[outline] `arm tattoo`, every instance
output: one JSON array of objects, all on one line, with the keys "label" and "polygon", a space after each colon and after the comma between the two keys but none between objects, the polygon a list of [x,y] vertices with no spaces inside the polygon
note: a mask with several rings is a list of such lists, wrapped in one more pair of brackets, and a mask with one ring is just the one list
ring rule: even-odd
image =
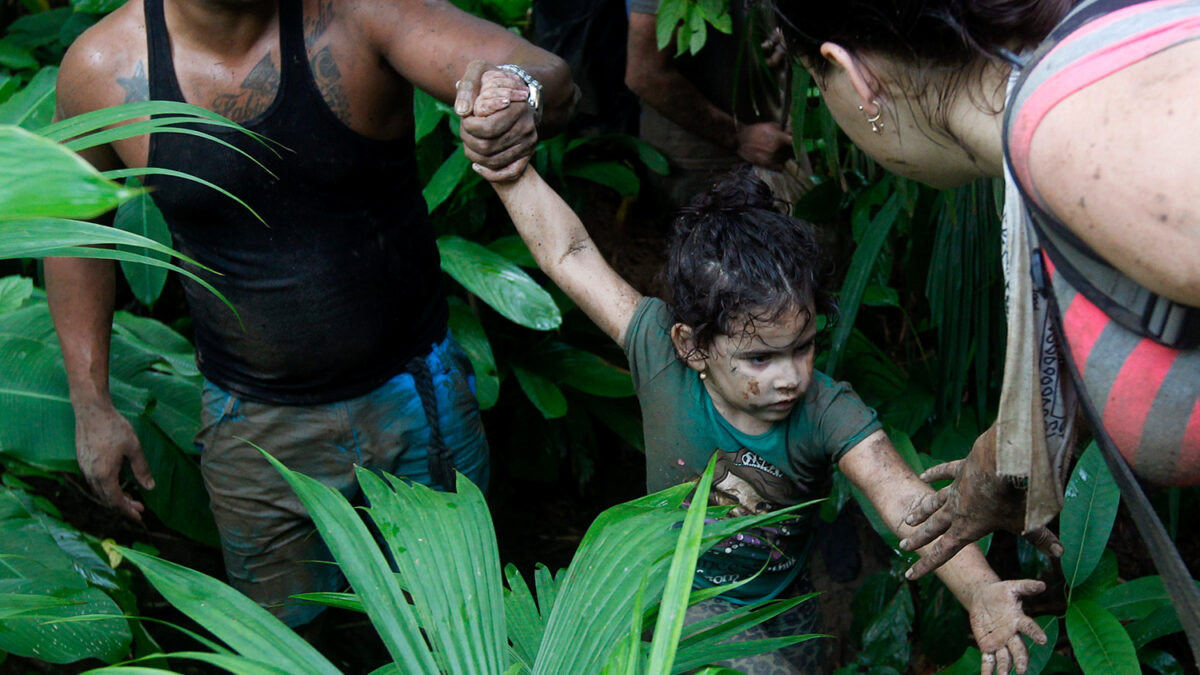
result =
[{"label": "arm tattoo", "polygon": [[280,73],[271,58],[269,50],[260,61],[251,71],[242,83],[240,92],[233,94],[220,94],[212,101],[212,110],[235,121],[243,122],[249,120],[262,113],[271,105],[279,89]]},{"label": "arm tattoo", "polygon": [[126,93],[124,103],[149,101],[149,93],[148,78],[145,71],[145,67],[143,62],[139,61],[136,65],[134,72],[129,78],[117,77],[116,80],[119,85]]},{"label": "arm tattoo", "polygon": [[304,17],[304,26],[305,42],[306,46],[311,48],[322,35],[332,22],[334,11],[333,9],[334,5],[333,0],[320,0],[318,4],[316,17]]},{"label": "arm tattoo", "polygon": [[337,117],[344,122],[350,122],[350,109],[349,100],[341,84],[341,74],[334,58],[331,47],[326,46],[312,58],[311,66],[314,78],[323,97],[327,104]]}]

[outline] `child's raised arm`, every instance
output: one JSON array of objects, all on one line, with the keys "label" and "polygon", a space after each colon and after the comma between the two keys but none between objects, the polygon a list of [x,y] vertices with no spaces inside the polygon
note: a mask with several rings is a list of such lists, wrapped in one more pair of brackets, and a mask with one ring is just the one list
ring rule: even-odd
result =
[{"label": "child's raised arm", "polygon": [[[643,296],[616,273],[603,257],[578,217],[554,190],[530,167],[516,181],[492,183],[495,189],[540,268],[609,336],[623,346],[626,330]],[[476,167],[477,171],[487,179],[487,169]]]},{"label": "child's raised arm", "polygon": [[[1045,583],[1033,580],[1002,581],[991,568],[977,546],[968,545],[935,572],[969,612],[971,626],[982,655],[981,673],[990,674],[994,666],[997,673],[1008,673],[1010,666],[1015,666],[1018,673],[1024,673],[1028,665],[1028,654],[1020,634],[1026,635],[1042,645],[1047,639],[1045,633],[1022,609],[1021,597],[1044,591]],[[862,491],[894,533],[903,538],[916,528],[904,524],[904,518],[911,507],[933,490],[921,481],[898,454],[883,431],[876,431],[847,452],[838,463],[846,477]]]}]

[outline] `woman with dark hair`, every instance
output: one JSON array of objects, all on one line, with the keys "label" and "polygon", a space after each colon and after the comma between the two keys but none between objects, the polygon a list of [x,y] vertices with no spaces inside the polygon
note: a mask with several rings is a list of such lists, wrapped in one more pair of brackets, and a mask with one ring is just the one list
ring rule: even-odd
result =
[{"label": "woman with dark hair", "polygon": [[[1023,533],[1047,552],[1061,553],[1061,545],[1044,526],[1061,508],[1063,479],[1074,443],[1076,405],[1081,405],[1097,440],[1119,451],[1140,479],[1159,484],[1192,485],[1200,483],[1200,204],[1200,10],[1200,0],[1086,0],[855,0],[811,3],[780,0],[775,4],[792,50],[814,76],[837,123],[856,144],[890,170],[943,188],[986,176],[1006,178],[1004,262],[1009,326],[1005,378],[997,422],[977,442],[966,460],[931,469],[922,478],[956,480],[912,511],[906,522],[921,527],[901,545],[913,549],[929,544],[929,552],[908,573],[914,578],[930,571],[983,534],[1000,528]],[[1110,465],[1125,469],[1111,453]]]}]

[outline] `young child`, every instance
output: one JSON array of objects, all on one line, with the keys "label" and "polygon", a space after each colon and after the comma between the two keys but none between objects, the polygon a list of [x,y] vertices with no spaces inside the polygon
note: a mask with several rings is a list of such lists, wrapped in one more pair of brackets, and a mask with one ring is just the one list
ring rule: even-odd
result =
[{"label": "young child", "polygon": [[[862,491],[901,539],[912,529],[902,523],[911,506],[932,492],[899,457],[876,418],[849,387],[813,369],[817,313],[831,311],[832,303],[819,278],[820,252],[808,225],[779,212],[767,186],[749,172],[731,173],[683,209],[677,219],[668,257],[667,280],[673,303],[642,296],[605,262],[575,212],[530,168],[514,181],[492,183],[540,267],[627,354],[644,418],[648,489],[654,491],[696,478],[714,453],[719,454],[713,492],[716,503],[735,504],[734,515],[766,512],[826,495],[834,466]],[[811,514],[802,513],[784,526],[740,534],[702,554],[696,574],[697,587],[731,583],[766,569],[750,584],[689,609],[689,622],[759,599],[807,592],[808,555],[813,529]],[[1022,610],[1020,597],[1045,590],[1040,580],[1000,581],[977,548],[969,545],[937,572],[969,613],[971,626],[984,657],[983,672],[1025,671],[1028,659],[1022,633],[1043,644],[1047,636]],[[824,671],[813,640],[787,650],[726,664],[745,672],[797,673]],[[816,602],[804,603],[741,638],[772,637],[819,631]],[[478,109],[500,108],[519,97],[501,87],[489,90],[486,80]],[[497,178],[494,172],[475,166],[484,178]]]}]

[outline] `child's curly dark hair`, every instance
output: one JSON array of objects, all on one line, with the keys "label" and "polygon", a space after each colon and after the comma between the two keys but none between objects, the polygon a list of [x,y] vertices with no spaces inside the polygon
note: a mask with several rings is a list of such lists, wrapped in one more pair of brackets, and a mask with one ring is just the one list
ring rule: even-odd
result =
[{"label": "child's curly dark hair", "polygon": [[774,198],[769,187],[746,166],[720,177],[709,190],[695,197],[678,214],[668,252],[666,282],[671,293],[672,321],[692,327],[697,350],[703,355],[718,334],[751,333],[756,322],[776,320],[784,311],[812,307],[832,318],[836,315],[836,303],[824,287],[826,262],[810,225],[779,210],[786,205]]}]

